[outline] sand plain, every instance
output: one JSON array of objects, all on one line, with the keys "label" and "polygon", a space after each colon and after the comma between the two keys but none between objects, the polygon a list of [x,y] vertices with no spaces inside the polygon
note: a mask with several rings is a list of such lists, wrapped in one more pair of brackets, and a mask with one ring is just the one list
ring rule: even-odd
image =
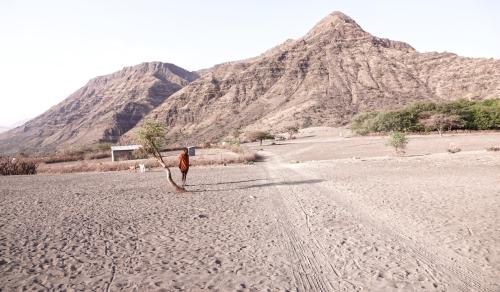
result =
[{"label": "sand plain", "polygon": [[[191,168],[186,194],[172,194],[162,171],[142,173],[120,172],[0,177],[0,289],[5,290],[195,291],[500,291],[500,153],[483,150],[500,141],[498,133],[451,136],[442,138],[435,136],[410,137],[407,157],[395,157],[385,145],[383,137],[341,137],[336,133],[316,131],[293,141],[282,141],[280,145],[248,146],[259,150],[265,161],[254,164]],[[459,144],[464,151],[454,154],[446,153],[446,146],[451,142]]]}]

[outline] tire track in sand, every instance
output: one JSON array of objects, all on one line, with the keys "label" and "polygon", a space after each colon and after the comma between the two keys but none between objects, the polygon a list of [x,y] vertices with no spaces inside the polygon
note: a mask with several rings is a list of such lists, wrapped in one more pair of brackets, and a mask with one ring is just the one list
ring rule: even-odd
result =
[{"label": "tire track in sand", "polygon": [[[462,291],[494,291],[488,283],[487,279],[477,272],[482,270],[469,261],[452,252],[428,242],[419,241],[412,233],[403,226],[399,226],[381,218],[376,218],[364,210],[363,206],[353,205],[342,196],[337,194],[344,192],[347,194],[351,191],[341,187],[335,190],[327,189],[323,186],[315,184],[309,186],[311,195],[324,197],[337,203],[352,214],[359,222],[376,230],[385,237],[400,243],[413,258],[420,262],[428,275],[436,281],[436,275],[440,274],[449,280],[449,284],[455,289]],[[309,273],[306,277],[318,278],[322,282],[330,285],[331,289],[325,291],[339,290],[334,288],[332,281],[336,282],[339,289],[342,278],[331,264],[331,260],[322,245],[312,234],[301,239],[295,238],[289,226],[293,226],[285,218],[281,225],[285,232],[293,235],[285,234],[292,249],[296,248],[294,240],[301,240],[307,242],[300,257],[311,258],[313,263]],[[310,230],[308,214],[303,208],[301,202],[296,197],[288,196],[284,199],[282,194],[286,192],[294,194],[292,188],[288,188],[275,197],[273,205],[280,217],[287,218],[287,214],[297,221],[297,211],[292,212],[291,204],[294,200],[300,207],[305,216],[306,228]],[[304,181],[318,178],[312,172],[298,172],[295,165],[276,162],[277,158],[271,157],[275,162],[272,166],[266,164],[267,169],[275,178],[287,174],[294,173],[294,178],[301,177]],[[306,291],[317,289],[301,284],[302,289]],[[303,230],[297,230],[295,237],[304,235]],[[352,285],[351,289],[360,288],[351,282],[346,282]],[[304,277],[299,277],[300,284]],[[450,281],[456,278],[460,281]],[[332,197],[331,193],[338,193]],[[309,271],[302,266],[302,270]],[[324,276],[319,278],[318,274]]]},{"label": "tire track in sand", "polygon": [[[274,214],[277,225],[277,229],[283,239],[282,244],[289,260],[292,264],[292,272],[296,287],[298,291],[338,291],[342,288],[355,289],[360,288],[351,282],[342,278],[339,272],[331,263],[332,262],[323,246],[311,233],[307,212],[297,204],[292,204],[292,201],[299,202],[288,196],[292,191],[286,184],[293,183],[283,179],[278,182],[274,182],[272,188],[274,192],[271,198],[271,208],[270,212]],[[275,170],[266,167],[265,169],[269,177],[274,177]]]}]

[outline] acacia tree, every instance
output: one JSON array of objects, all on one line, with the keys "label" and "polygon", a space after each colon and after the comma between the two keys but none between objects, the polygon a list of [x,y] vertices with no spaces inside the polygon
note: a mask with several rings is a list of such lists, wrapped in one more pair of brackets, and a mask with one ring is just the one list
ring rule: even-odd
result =
[{"label": "acacia tree", "polygon": [[248,138],[251,140],[256,141],[256,140],[260,141],[260,145],[262,146],[262,144],[263,140],[270,139],[274,139],[274,136],[268,132],[262,131],[255,131],[257,132],[252,132],[250,133]]},{"label": "acacia tree", "polygon": [[293,139],[295,133],[296,135],[299,131],[299,128],[296,126],[289,126],[285,128],[286,131],[289,135],[289,139]]},{"label": "acacia tree", "polygon": [[463,120],[459,116],[455,115],[448,115],[441,113],[437,113],[431,115],[427,117],[421,118],[419,122],[427,129],[436,129],[441,137],[443,132],[446,128],[450,130],[454,127],[459,127],[463,126]]},{"label": "acacia tree", "polygon": [[140,141],[142,145],[142,149],[149,155],[153,156],[164,169],[167,173],[168,181],[177,192],[184,192],[185,189],[176,184],[172,178],[171,172],[169,168],[164,161],[162,156],[160,150],[165,143],[165,137],[166,131],[165,127],[161,124],[152,120],[148,120],[139,131],[138,135]]}]

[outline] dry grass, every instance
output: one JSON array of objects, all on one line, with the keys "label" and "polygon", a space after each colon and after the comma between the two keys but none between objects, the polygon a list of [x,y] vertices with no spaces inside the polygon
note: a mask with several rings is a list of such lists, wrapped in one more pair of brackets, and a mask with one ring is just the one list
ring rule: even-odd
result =
[{"label": "dry grass", "polygon": [[[148,168],[154,168],[160,166],[156,160],[152,159],[142,159],[140,160],[122,161],[112,162],[110,161],[102,162],[90,160],[77,161],[69,163],[47,163],[41,164],[38,170],[39,173],[53,174],[85,172],[98,172],[121,171],[127,170],[132,171],[137,171],[139,164],[144,164]],[[234,157],[218,159],[211,159],[194,157],[190,160],[191,166],[222,165],[240,163],[249,163],[258,160],[258,157],[256,153],[248,150],[240,149],[238,155]],[[169,158],[164,158],[168,167],[177,167],[177,157],[167,157]]]},{"label": "dry grass", "polygon": [[0,175],[32,175],[36,174],[39,163],[34,159],[19,157],[0,157]]},{"label": "dry grass", "polygon": [[236,164],[237,163],[247,163],[254,162],[258,160],[258,156],[255,152],[251,151],[246,151],[241,153],[236,157],[227,158],[219,159],[193,159],[190,161],[192,166],[214,165]]},{"label": "dry grass", "polygon": [[76,161],[89,160],[107,158],[111,157],[110,151],[75,151],[73,152],[67,152],[55,154],[49,156],[43,159],[43,163],[44,162],[48,164],[54,163],[69,162]]},{"label": "dry grass", "polygon": [[46,173],[50,174],[63,173],[90,172],[105,172],[112,171],[135,170],[139,164],[145,164],[147,168],[158,167],[159,165],[155,160],[149,159],[147,160],[143,160],[108,162],[99,162],[90,160],[78,161],[73,163],[63,164],[52,163],[50,164],[44,164],[40,165],[39,169],[39,173]]}]

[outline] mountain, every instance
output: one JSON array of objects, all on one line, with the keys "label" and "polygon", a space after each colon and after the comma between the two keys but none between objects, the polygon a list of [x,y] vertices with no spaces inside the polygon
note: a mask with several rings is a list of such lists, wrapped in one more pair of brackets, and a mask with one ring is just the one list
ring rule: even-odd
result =
[{"label": "mountain", "polygon": [[7,131],[10,129],[9,127],[1,126],[0,127],[0,133]]},{"label": "mountain", "polygon": [[14,152],[24,149],[41,152],[105,142],[115,142],[126,132],[133,127],[148,113],[171,95],[198,77],[197,73],[187,71],[173,64],[156,62],[150,62],[131,67],[127,67],[112,74],[95,78],[64,100],[39,116],[14,129],[0,135],[0,152]]},{"label": "mountain", "polygon": [[[334,12],[323,19],[303,37],[297,40],[289,40],[257,57],[241,61],[225,63],[199,72],[202,76],[168,98],[146,116],[169,125],[171,140],[191,143],[216,140],[239,128],[242,132],[256,130],[280,130],[289,125],[307,126],[314,125],[334,126],[347,123],[355,113],[387,108],[394,108],[421,100],[481,99],[500,96],[500,60],[464,58],[450,53],[420,53],[406,43],[375,37],[365,31],[351,18],[339,12]],[[134,129],[125,135],[132,137],[136,130]]]},{"label": "mountain", "polygon": [[294,125],[302,127],[323,125],[327,126],[344,125],[358,112],[395,108],[417,101],[425,100],[482,99],[500,96],[500,60],[461,57],[451,53],[419,53],[407,43],[376,37],[366,32],[351,18],[339,12],[334,12],[323,19],[300,39],[287,41],[253,58],[219,65],[193,73],[171,64],[157,63],[146,63],[124,69],[118,72],[91,80],[88,84],[45,113],[21,126],[0,135],[0,151],[16,151],[23,148],[39,151],[103,142],[130,141],[145,119],[154,119],[168,125],[170,142],[195,143],[217,140],[237,130],[243,132],[261,130],[281,131],[285,126]]}]

